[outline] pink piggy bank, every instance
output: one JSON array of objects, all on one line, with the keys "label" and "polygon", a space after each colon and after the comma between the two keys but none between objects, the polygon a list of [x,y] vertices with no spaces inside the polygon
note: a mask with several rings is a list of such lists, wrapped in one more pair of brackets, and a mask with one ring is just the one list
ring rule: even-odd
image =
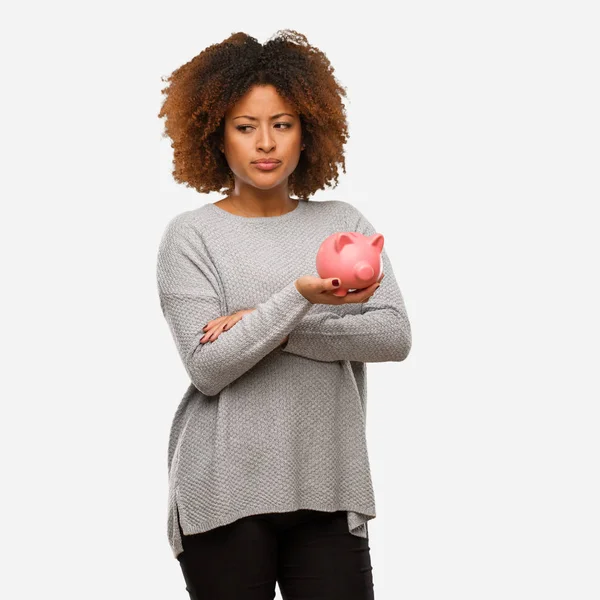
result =
[{"label": "pink piggy bank", "polygon": [[379,232],[367,237],[357,232],[338,232],[327,237],[320,246],[316,256],[316,266],[319,277],[324,278],[339,277],[341,281],[341,287],[332,293],[336,296],[345,296],[348,292],[367,287],[379,280],[383,271],[383,263],[381,255],[384,243],[384,237]]}]

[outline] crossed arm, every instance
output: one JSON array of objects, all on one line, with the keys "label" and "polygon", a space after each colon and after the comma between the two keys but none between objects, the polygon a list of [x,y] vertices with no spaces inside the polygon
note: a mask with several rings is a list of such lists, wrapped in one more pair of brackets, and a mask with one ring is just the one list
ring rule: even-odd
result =
[{"label": "crossed arm", "polygon": [[[402,296],[386,251],[381,252],[385,277],[377,291],[367,303],[360,303],[360,314],[341,314],[336,305],[315,305],[305,298],[292,281],[239,320],[217,343],[199,343],[205,334],[205,325],[225,314],[220,299],[218,278],[197,234],[179,215],[169,223],[159,246],[157,266],[157,276],[160,305],[187,373],[195,387],[208,396],[215,395],[246,372],[268,354],[280,346],[282,351],[314,360],[329,362],[343,360],[368,362],[403,361],[411,348],[411,331]],[[376,232],[372,226],[357,209],[353,209],[357,217],[354,230],[369,236]]]}]

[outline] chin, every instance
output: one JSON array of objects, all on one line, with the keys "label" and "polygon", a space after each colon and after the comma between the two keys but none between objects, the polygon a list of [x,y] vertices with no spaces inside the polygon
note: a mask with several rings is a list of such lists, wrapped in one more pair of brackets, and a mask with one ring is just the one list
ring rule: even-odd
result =
[{"label": "chin", "polygon": [[256,182],[252,182],[253,187],[258,188],[256,189],[267,190],[272,189],[277,187],[283,182],[277,181],[269,184],[260,183]]},{"label": "chin", "polygon": [[258,175],[253,175],[249,180],[255,187],[267,189],[277,186],[284,182],[288,177],[287,175],[283,177],[279,174],[275,175],[275,174],[268,171],[259,173]]}]

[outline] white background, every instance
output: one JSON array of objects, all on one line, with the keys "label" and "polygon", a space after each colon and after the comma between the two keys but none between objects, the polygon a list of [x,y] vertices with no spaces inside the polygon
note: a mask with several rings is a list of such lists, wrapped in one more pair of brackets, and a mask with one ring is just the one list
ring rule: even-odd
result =
[{"label": "white background", "polygon": [[384,236],[413,328],[413,348],[405,362],[369,365],[368,438],[378,513],[369,528],[376,600],[600,599],[599,370],[598,218],[600,146],[599,21],[594,2],[503,2],[326,3],[172,2],[25,3],[4,11],[2,43],[2,430],[2,598],[187,600],[183,579],[166,537],[168,430],[188,380],[159,307],[154,276],[159,237],[171,216],[219,198],[173,183],[170,141],[161,137],[162,78],[210,45],[242,30],[264,42],[279,29],[296,29],[327,54],[348,94],[347,172],[337,188],[319,192],[312,200],[341,199],[355,204]]}]

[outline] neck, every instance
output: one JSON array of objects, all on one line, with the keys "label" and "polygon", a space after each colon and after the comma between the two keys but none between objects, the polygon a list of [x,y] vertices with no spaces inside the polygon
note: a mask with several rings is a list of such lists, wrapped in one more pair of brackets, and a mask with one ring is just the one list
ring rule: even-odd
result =
[{"label": "neck", "polygon": [[299,200],[289,198],[286,192],[284,197],[276,196],[278,197],[261,197],[256,195],[238,194],[234,192],[225,199],[233,208],[237,210],[245,216],[258,217],[263,217],[280,216],[295,209]]}]

